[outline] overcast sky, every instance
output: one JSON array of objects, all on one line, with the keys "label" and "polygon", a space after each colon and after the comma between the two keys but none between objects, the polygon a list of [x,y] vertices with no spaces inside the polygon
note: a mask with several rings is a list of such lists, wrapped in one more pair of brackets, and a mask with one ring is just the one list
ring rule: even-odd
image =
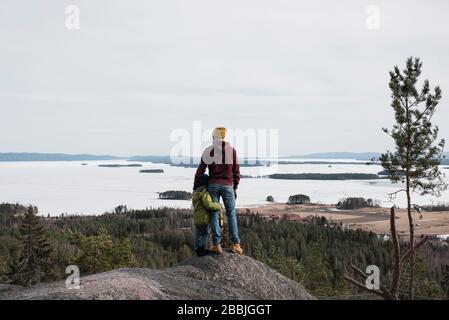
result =
[{"label": "overcast sky", "polygon": [[[0,152],[55,152],[129,155],[134,154],[168,154],[173,145],[169,138],[172,130],[179,128],[191,130],[193,121],[202,121],[204,128],[222,125],[230,128],[279,129],[280,155],[288,155],[327,151],[382,151],[391,146],[388,137],[381,132],[381,126],[390,126],[392,122],[388,84],[388,71],[396,64],[403,65],[407,56],[420,56],[424,64],[423,76],[430,79],[432,85],[439,84],[443,91],[443,98],[435,119],[439,124],[442,137],[449,138],[449,1],[378,1],[348,0],[344,1],[216,0],[131,0],[127,1],[95,0],[50,1],[2,0],[0,4],[0,38],[2,42],[0,53]],[[80,30],[67,30],[65,9],[70,3],[80,7]],[[377,5],[380,10],[380,29],[366,28],[367,5]]]}]

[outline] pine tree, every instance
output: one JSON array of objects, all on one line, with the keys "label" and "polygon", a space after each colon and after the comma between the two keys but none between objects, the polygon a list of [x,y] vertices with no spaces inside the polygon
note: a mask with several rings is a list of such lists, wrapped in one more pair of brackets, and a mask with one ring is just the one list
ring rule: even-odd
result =
[{"label": "pine tree", "polygon": [[79,250],[78,254],[74,257],[74,262],[80,269],[81,273],[86,274],[91,274],[105,271],[113,269],[113,265],[114,251],[112,239],[108,232],[104,227],[100,227],[97,235],[87,236],[77,232],[70,235],[71,243],[77,246]]},{"label": "pine tree", "polygon": [[[415,296],[418,298],[428,298],[443,299],[445,295],[443,288],[438,283],[436,280],[431,280],[428,275],[428,272],[425,259],[423,257],[417,256],[415,266]],[[406,261],[403,266],[403,268],[401,276],[406,280],[410,275],[410,268],[409,261]]]},{"label": "pine tree", "polygon": [[51,253],[51,249],[47,237],[46,232],[38,217],[37,217],[35,208],[30,206],[25,215],[20,227],[21,243],[21,251],[17,267],[16,279],[24,285],[30,286],[39,281],[48,271],[49,267],[49,258]]},{"label": "pine tree", "polygon": [[401,72],[397,65],[390,73],[390,79],[389,86],[391,91],[392,105],[395,115],[395,123],[391,130],[383,129],[395,142],[395,152],[388,151],[379,158],[381,164],[388,174],[389,179],[394,183],[403,183],[405,187],[390,195],[394,197],[400,192],[406,192],[410,239],[410,263],[409,298],[413,299],[414,294],[415,264],[416,256],[411,194],[417,192],[422,195],[430,194],[438,196],[448,187],[443,179],[444,175],[439,168],[445,142],[444,140],[438,140],[438,127],[433,125],[431,121],[441,97],[441,89],[437,86],[431,94],[429,81],[425,80],[420,92],[416,87],[421,73],[422,64],[419,58],[409,58],[406,62],[406,68]]},{"label": "pine tree", "polygon": [[444,268],[443,275],[442,273],[442,278],[441,283],[442,281],[442,286],[446,292],[446,295],[449,300],[449,265],[446,265]]},{"label": "pine tree", "polygon": [[5,257],[1,256],[0,257],[0,283],[5,283],[8,281],[7,272],[7,261]]},{"label": "pine tree", "polygon": [[187,258],[192,256],[192,251],[189,246],[188,246],[184,244],[181,247],[181,248],[178,255],[178,260],[182,261],[183,260]]},{"label": "pine tree", "polygon": [[135,266],[136,262],[132,251],[132,247],[131,242],[129,238],[126,238],[114,245],[114,256],[113,267],[116,268],[120,268],[131,267]]},{"label": "pine tree", "polygon": [[99,229],[96,235],[87,236],[78,232],[67,231],[67,236],[70,242],[77,247],[78,251],[71,262],[75,264],[79,267],[82,274],[91,274],[119,268],[129,267],[133,267],[136,263],[132,250],[130,239],[123,239],[120,241],[113,241],[111,236],[106,228],[102,226]]},{"label": "pine tree", "polygon": [[310,248],[308,253],[303,261],[304,271],[305,274],[303,278],[304,279],[303,283],[306,288],[315,295],[320,297],[325,296],[333,295],[332,280],[332,271],[326,258],[324,252],[324,245],[322,239],[320,241],[313,243]]}]

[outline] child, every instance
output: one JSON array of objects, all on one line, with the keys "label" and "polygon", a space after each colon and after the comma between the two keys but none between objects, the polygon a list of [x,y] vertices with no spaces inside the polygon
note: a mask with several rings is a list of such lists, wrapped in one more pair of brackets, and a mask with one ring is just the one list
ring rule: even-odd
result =
[{"label": "child", "polygon": [[197,256],[205,256],[208,252],[205,248],[208,236],[208,228],[210,217],[210,211],[216,211],[222,209],[222,204],[213,202],[211,196],[207,190],[208,180],[208,176],[209,175],[205,174],[202,179],[198,187],[194,190],[192,199],[193,207],[193,217],[195,229],[194,240],[194,248],[196,252]]}]

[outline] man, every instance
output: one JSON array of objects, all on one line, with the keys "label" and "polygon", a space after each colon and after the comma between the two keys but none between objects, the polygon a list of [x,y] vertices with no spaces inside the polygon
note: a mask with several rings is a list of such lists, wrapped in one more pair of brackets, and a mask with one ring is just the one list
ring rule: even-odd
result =
[{"label": "man", "polygon": [[[205,149],[201,158],[201,162],[195,174],[194,189],[198,188],[207,166],[209,173],[209,179],[208,190],[214,202],[220,203],[220,196],[223,200],[227,215],[230,235],[232,243],[230,249],[231,251],[239,254],[243,254],[243,250],[240,245],[240,239],[238,233],[238,229],[235,205],[235,201],[237,197],[237,190],[240,179],[240,170],[237,155],[235,150],[229,143],[224,141],[226,134],[226,129],[222,127],[214,128],[212,135],[213,139],[213,144]],[[219,211],[213,211],[210,216],[210,222],[212,238],[212,248],[209,250],[213,253],[222,254],[222,249],[220,244],[221,240],[221,230],[219,222]]]}]

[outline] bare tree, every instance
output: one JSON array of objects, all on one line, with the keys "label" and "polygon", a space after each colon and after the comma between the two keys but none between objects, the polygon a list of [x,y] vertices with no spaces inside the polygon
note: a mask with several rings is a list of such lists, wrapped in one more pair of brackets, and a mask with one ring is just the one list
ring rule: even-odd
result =
[{"label": "bare tree", "polygon": [[[392,281],[389,289],[384,286],[381,286],[377,289],[369,289],[366,285],[366,281],[369,276],[355,265],[350,265],[356,275],[360,276],[364,280],[359,281],[345,274],[345,279],[359,288],[388,300],[399,300],[400,279],[402,267],[402,264],[411,256],[412,249],[407,250],[401,257],[401,250],[400,243],[396,227],[396,219],[395,208],[391,207],[390,222],[391,240],[393,244],[393,260]],[[427,241],[428,237],[423,237],[414,245],[414,250],[418,249],[421,246]]]}]

